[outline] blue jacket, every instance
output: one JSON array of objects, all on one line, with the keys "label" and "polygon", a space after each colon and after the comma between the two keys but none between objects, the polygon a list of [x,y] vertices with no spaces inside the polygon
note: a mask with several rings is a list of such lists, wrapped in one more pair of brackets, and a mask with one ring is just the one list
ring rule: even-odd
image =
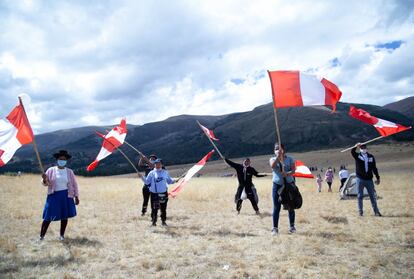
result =
[{"label": "blue jacket", "polygon": [[146,185],[150,185],[149,188],[150,192],[155,193],[163,193],[167,192],[167,184],[172,184],[176,182],[172,179],[167,171],[163,169],[158,170],[154,169],[154,170],[150,171],[146,177],[145,178],[145,183]]}]

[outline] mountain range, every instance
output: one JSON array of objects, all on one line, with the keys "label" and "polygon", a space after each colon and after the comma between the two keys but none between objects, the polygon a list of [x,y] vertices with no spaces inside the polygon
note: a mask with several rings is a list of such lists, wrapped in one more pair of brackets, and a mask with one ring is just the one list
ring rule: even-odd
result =
[{"label": "mountain range", "polygon": [[[161,121],[149,123],[142,125],[128,125],[128,133],[126,141],[148,155],[154,153],[163,159],[166,165],[170,165],[196,162],[213,147],[197,125],[196,120],[213,131],[220,140],[216,143],[224,155],[231,158],[247,156],[263,155],[272,153],[276,137],[274,115],[272,104],[270,103],[255,108],[251,111],[214,116],[178,115]],[[336,113],[324,107],[309,107],[278,109],[278,115],[281,132],[282,141],[289,151],[298,152],[349,146],[378,136],[377,131],[371,126],[354,119],[348,115],[350,104],[367,111],[377,117],[408,126],[414,126],[413,106],[414,97],[410,97],[405,102],[404,100],[381,107],[367,104],[338,103]],[[102,141],[95,133],[95,131],[105,132],[114,126],[89,126],[62,130],[36,135],[36,141],[38,145],[42,160],[47,168],[54,163],[53,153],[60,149],[67,149],[73,156],[69,165],[77,174],[86,175],[110,175],[128,173],[135,171],[122,156],[118,151],[101,162],[97,168],[91,173],[87,173],[85,169],[88,164],[93,161],[101,147]],[[20,171],[27,172],[34,172],[39,171],[32,145],[27,145],[18,150],[12,160],[5,166],[0,169],[0,173]],[[414,141],[414,130],[409,130],[381,140],[381,142],[404,141]],[[129,147],[123,144],[122,149],[135,163],[138,159],[138,155]],[[411,102],[411,109],[406,105]]]}]

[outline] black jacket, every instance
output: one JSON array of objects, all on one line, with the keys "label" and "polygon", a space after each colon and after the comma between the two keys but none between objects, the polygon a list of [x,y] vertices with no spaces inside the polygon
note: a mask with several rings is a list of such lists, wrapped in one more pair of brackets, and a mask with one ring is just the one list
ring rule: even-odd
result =
[{"label": "black jacket", "polygon": [[368,153],[367,152],[368,160],[368,171],[365,171],[365,162],[361,154],[356,152],[356,147],[354,147],[351,151],[352,156],[355,160],[356,169],[356,173],[357,177],[363,179],[367,180],[371,180],[373,178],[373,174],[375,175],[378,180],[380,178],[376,165],[375,158],[372,154]]},{"label": "black jacket", "polygon": [[244,165],[233,162],[226,158],[225,160],[229,165],[235,169],[237,173],[237,177],[240,185],[249,187],[253,186],[252,181],[252,177],[253,175],[257,177],[263,177],[266,175],[260,175],[254,168],[250,166],[246,168],[246,172],[244,172]]}]

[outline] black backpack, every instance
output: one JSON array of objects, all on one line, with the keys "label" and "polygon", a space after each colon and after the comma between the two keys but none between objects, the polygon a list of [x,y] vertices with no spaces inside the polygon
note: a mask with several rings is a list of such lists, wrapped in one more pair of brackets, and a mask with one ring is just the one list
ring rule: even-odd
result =
[{"label": "black backpack", "polygon": [[288,210],[297,209],[301,208],[303,201],[301,194],[298,188],[293,181],[292,183],[287,183],[286,180],[284,181],[285,185],[284,188],[281,194],[281,201],[284,210]]}]

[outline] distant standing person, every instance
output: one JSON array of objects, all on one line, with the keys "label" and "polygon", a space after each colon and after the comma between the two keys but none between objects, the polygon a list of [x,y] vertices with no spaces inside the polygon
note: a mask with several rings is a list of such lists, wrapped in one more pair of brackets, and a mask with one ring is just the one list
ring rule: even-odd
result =
[{"label": "distant standing person", "polygon": [[[269,162],[272,169],[273,177],[273,186],[272,190],[273,206],[273,223],[272,234],[275,235],[279,233],[278,227],[279,217],[282,203],[280,196],[282,193],[280,191],[284,183],[287,184],[294,183],[294,179],[293,175],[295,172],[295,162],[293,158],[285,154],[285,149],[283,143],[280,147],[278,144],[275,144],[275,157],[270,158]],[[289,224],[289,233],[296,233],[295,222],[295,213],[294,209],[288,208]],[[283,170],[281,162],[285,163],[284,164],[284,168]],[[286,184],[285,187],[289,187]],[[287,190],[285,188],[283,191]]]},{"label": "distant standing person", "polygon": [[168,191],[167,184],[174,184],[176,181],[171,178],[169,174],[166,170],[162,168],[162,162],[160,158],[158,158],[152,163],[156,166],[153,170],[148,173],[144,180],[144,184],[149,185],[151,204],[151,208],[152,226],[156,226],[157,221],[158,217],[158,210],[161,209],[161,214],[162,226],[167,226],[166,220],[167,216]]},{"label": "distant standing person", "polygon": [[329,189],[328,187],[328,192],[332,192],[332,191],[331,187],[333,182],[334,176],[334,175],[333,171],[331,167],[328,167],[328,168],[325,174],[325,181],[327,182]]},{"label": "distant standing person", "polygon": [[42,176],[42,184],[48,187],[48,194],[43,212],[43,222],[41,226],[40,240],[43,240],[49,226],[52,221],[61,221],[60,232],[59,240],[63,241],[68,219],[77,216],[75,204],[79,205],[79,196],[78,185],[76,181],[75,176],[72,170],[66,167],[67,162],[72,156],[65,150],[61,150],[53,155],[55,157],[57,166],[50,167]]},{"label": "distant standing person", "polygon": [[338,174],[341,184],[339,190],[340,191],[341,191],[344,185],[344,184],[348,178],[349,177],[349,173],[345,166],[341,166],[340,169],[339,174]]},{"label": "distant standing person", "polygon": [[260,174],[249,164],[251,163],[249,158],[246,158],[243,162],[243,164],[239,164],[232,161],[226,158],[225,159],[226,163],[230,166],[236,170],[238,180],[239,184],[237,191],[235,195],[235,200],[237,213],[239,214],[241,209],[243,200],[240,198],[244,189],[247,197],[250,201],[254,210],[255,210],[256,214],[260,214],[260,212],[257,203],[258,199],[257,194],[255,191],[254,186],[252,182],[252,176],[261,177],[267,176],[264,174]]},{"label": "distant standing person", "polygon": [[320,174],[317,174],[316,183],[317,181],[317,190],[320,194],[322,185],[323,180]]},{"label": "distant standing person", "polygon": [[[147,159],[144,155],[140,156],[138,167],[139,167],[145,171],[145,176],[147,176],[151,170],[152,171],[154,168],[154,164],[153,162],[157,159],[157,155],[151,154]],[[150,191],[149,189],[150,185],[144,183],[143,188],[142,186],[143,203],[142,205],[141,216],[143,216],[146,214],[149,200],[150,198]]]},{"label": "distant standing person", "polygon": [[[358,205],[359,215],[363,217],[363,196],[364,188],[366,188],[368,193],[375,216],[381,217],[382,216],[378,208],[377,203],[374,186],[373,177],[373,173],[376,178],[375,184],[378,185],[380,184],[380,177],[376,165],[375,157],[371,154],[367,152],[367,145],[358,143],[351,151],[352,156],[355,160],[356,170],[356,175],[357,177],[356,182],[358,190]],[[359,152],[356,150],[359,149]]]}]

